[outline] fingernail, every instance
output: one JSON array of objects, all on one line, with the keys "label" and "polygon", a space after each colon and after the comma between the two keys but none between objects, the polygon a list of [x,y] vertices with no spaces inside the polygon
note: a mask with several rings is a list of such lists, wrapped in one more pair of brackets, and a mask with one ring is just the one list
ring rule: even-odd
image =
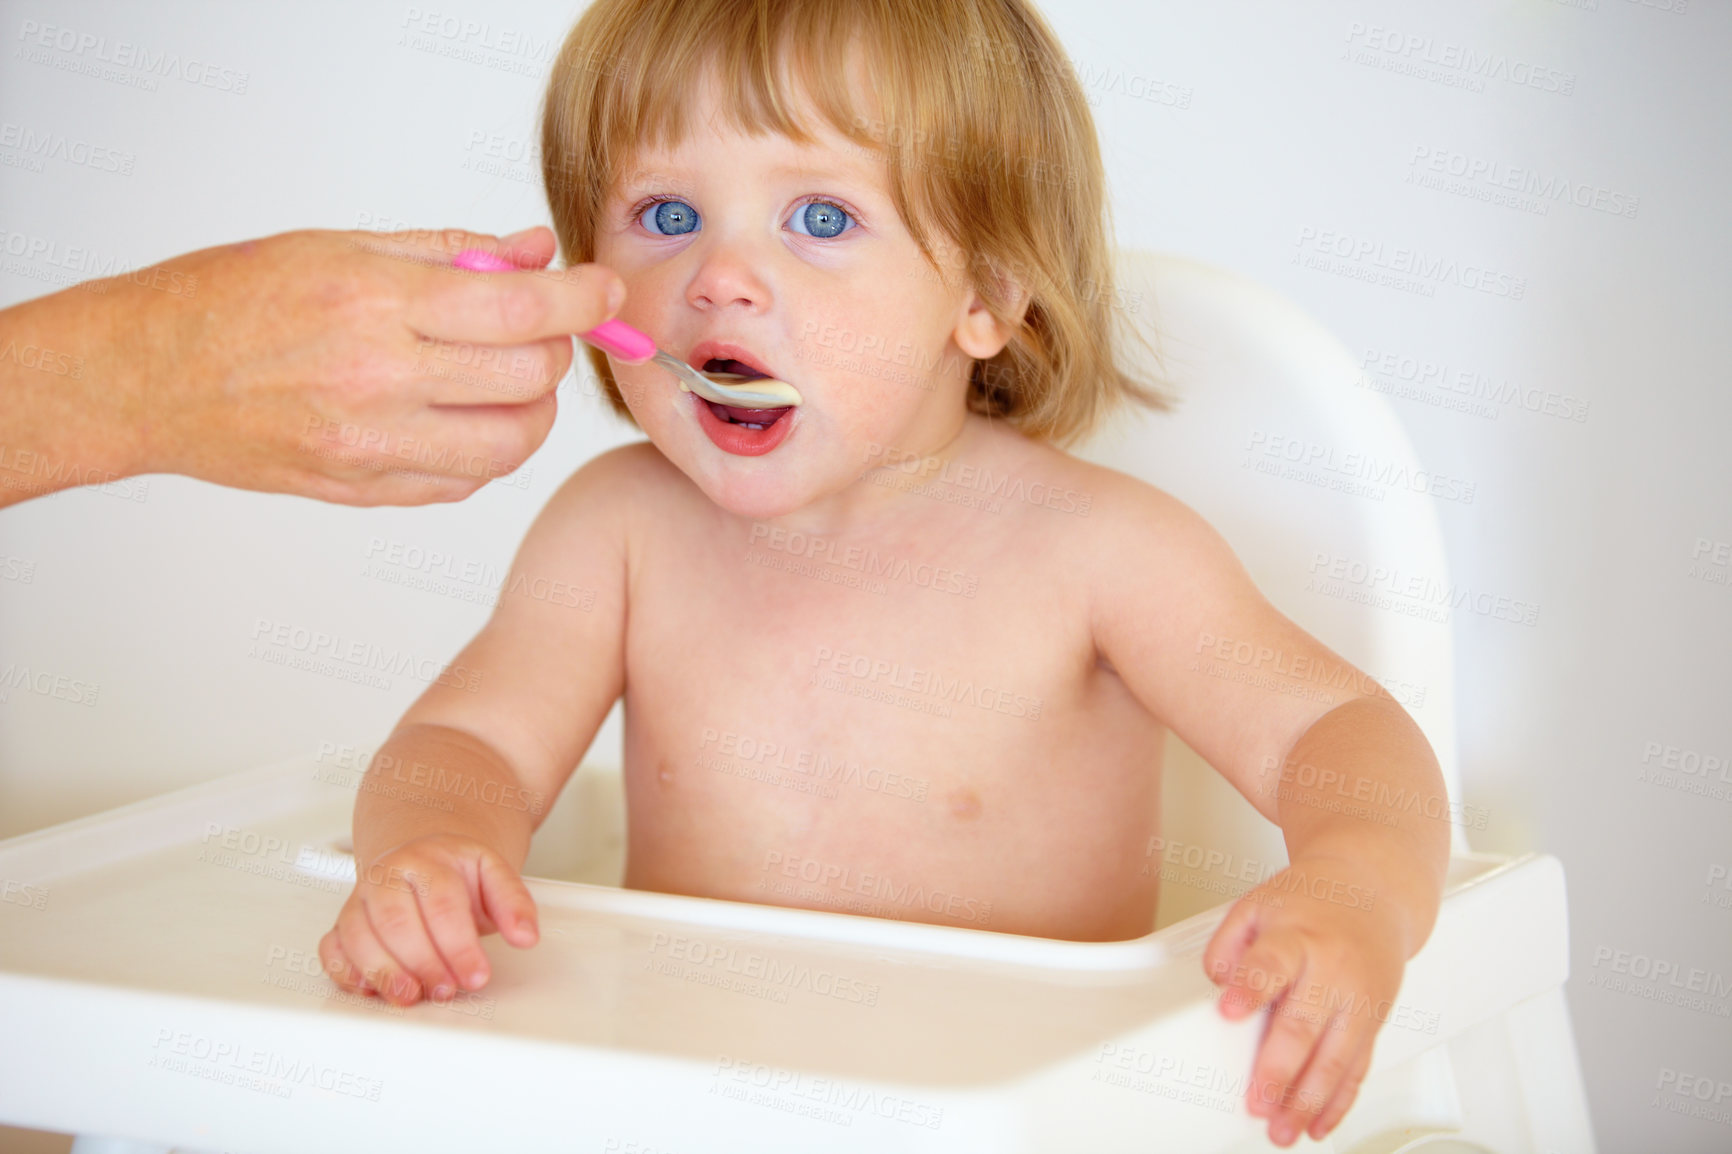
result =
[{"label": "fingernail", "polygon": [[475,969],[469,975],[466,983],[470,989],[476,988],[482,984],[486,977],[486,972],[481,969]]},{"label": "fingernail", "polygon": [[531,226],[502,238],[502,243],[508,246],[526,239],[533,232],[537,226]]},{"label": "fingernail", "polygon": [[610,318],[622,307],[626,297],[626,287],[622,280],[615,279],[608,292],[608,314]]},{"label": "fingernail", "polygon": [[451,986],[441,985],[435,988],[433,992],[433,999],[438,1002],[446,1002],[452,999],[454,992]]}]

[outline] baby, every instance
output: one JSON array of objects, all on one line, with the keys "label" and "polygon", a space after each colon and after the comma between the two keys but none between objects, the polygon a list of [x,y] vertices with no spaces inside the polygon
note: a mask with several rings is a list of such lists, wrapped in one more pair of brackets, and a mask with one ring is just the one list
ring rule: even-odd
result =
[{"label": "baby", "polygon": [[[487,782],[447,812],[361,791],[353,825],[360,880],[320,949],[340,984],[406,1003],[483,986],[490,972],[478,936],[497,931],[519,948],[536,942],[536,911],[519,874],[542,809],[498,799],[556,795],[623,694],[629,888],[818,908],[1076,940],[1130,939],[1154,928],[1158,871],[1143,868],[1160,823],[1160,753],[1170,727],[1284,831],[1291,865],[1236,902],[1204,955],[1232,1019],[1275,1004],[1247,1098],[1279,1144],[1330,1131],[1354,1099],[1379,1025],[1366,1007],[1390,1000],[1436,918],[1447,855],[1447,825],[1398,813],[1346,816],[1270,786],[1301,764],[1366,786],[1356,797],[1444,796],[1437,762],[1413,720],[1368,677],[1338,706],[1192,672],[1200,636],[1225,636],[1336,667],[1346,663],[1267,604],[1221,538],[1191,510],[1152,486],[1062,452],[1126,400],[1159,406],[1161,394],[1128,376],[1115,323],[1103,172],[1088,107],[1058,40],[1024,0],[859,4],[849,0],[597,0],[577,23],[555,65],[543,115],[543,173],[566,260],[611,266],[630,289],[621,317],[697,368],[782,379],[799,389],[799,407],[756,411],[702,401],[659,367],[591,356],[614,408],[650,437],[587,461],[555,494],[523,543],[492,619],[457,659],[480,687],[431,686],[403,718],[372,767],[419,763]],[[767,760],[810,788],[785,789],[742,768]]]}]

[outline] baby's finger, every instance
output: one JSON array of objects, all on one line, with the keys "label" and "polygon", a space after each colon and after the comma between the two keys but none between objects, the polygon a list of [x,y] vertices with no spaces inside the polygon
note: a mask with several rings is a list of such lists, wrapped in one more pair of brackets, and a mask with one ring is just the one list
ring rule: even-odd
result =
[{"label": "baby's finger", "polygon": [[508,943],[519,948],[533,946],[538,939],[538,917],[533,897],[517,872],[494,853],[482,853],[480,860],[480,894],[484,910]]},{"label": "baby's finger", "polygon": [[333,928],[324,935],[319,944],[318,952],[324,971],[338,987],[352,993],[363,993],[366,988],[365,980],[359,968],[351,962],[342,947],[337,930]]},{"label": "baby's finger", "polygon": [[1362,1031],[1345,1015],[1317,1015],[1319,1037],[1302,1072],[1296,1080],[1290,1078],[1283,1086],[1279,1101],[1283,1104],[1270,1117],[1270,1134],[1273,1141],[1285,1145],[1315,1121],[1347,1074],[1365,1041]]},{"label": "baby's finger", "polygon": [[1261,908],[1257,903],[1242,899],[1233,905],[1212,937],[1203,954],[1205,973],[1218,985],[1227,986],[1235,973],[1239,972],[1245,952],[1256,938],[1259,928]]},{"label": "baby's finger", "polygon": [[413,894],[393,889],[375,888],[365,902],[368,922],[378,940],[407,973],[414,987],[404,992],[402,999],[406,1004],[416,1001],[423,991],[455,986],[455,979],[436,950]]},{"label": "baby's finger", "polygon": [[1295,1104],[1293,1093],[1300,1074],[1317,1048],[1319,1038],[1331,1016],[1289,997],[1274,1003],[1267,1028],[1254,1064],[1251,1089],[1254,1099],[1250,1111],[1253,1115],[1274,1118],[1283,1110]]},{"label": "baby's finger", "polygon": [[375,993],[392,1000],[413,1001],[411,994],[415,987],[414,980],[378,940],[372,928],[361,901],[351,900],[338,915],[337,932],[343,950],[352,964],[361,971],[360,992]]},{"label": "baby's finger", "polygon": [[[427,884],[419,898],[421,914],[439,954],[462,989],[477,990],[485,983],[488,972],[487,959],[480,945],[476,921],[477,911],[473,908],[467,886],[448,880],[443,884]],[[455,991],[434,986],[434,1000],[448,1000]]]},{"label": "baby's finger", "polygon": [[1342,1079],[1318,1119],[1313,1122],[1309,1132],[1314,1139],[1320,1140],[1336,1126],[1355,1101],[1359,1087],[1365,1076],[1373,1053],[1374,1032],[1365,1038]]},{"label": "baby's finger", "polygon": [[1226,986],[1220,1004],[1223,1012],[1229,1019],[1237,1020],[1283,997],[1298,979],[1305,965],[1304,945],[1296,935],[1276,929],[1262,929],[1249,947],[1241,951],[1236,962],[1216,980]]}]

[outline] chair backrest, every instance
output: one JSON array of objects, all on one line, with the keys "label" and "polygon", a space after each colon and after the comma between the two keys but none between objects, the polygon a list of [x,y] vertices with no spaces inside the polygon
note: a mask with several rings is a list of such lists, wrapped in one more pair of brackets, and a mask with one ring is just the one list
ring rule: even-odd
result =
[{"label": "chair backrest", "polygon": [[[1242,276],[1173,255],[1121,252],[1115,313],[1152,343],[1156,357],[1136,349],[1128,359],[1146,377],[1163,382],[1179,401],[1173,413],[1136,412],[1117,420],[1077,451],[1078,455],[1148,481],[1195,508],[1229,541],[1265,595],[1279,610],[1391,691],[1416,719],[1438,755],[1451,803],[1460,803],[1454,723],[1451,603],[1460,595],[1451,584],[1432,492],[1459,500],[1453,481],[1423,470],[1390,404],[1345,345],[1293,302]],[[1163,796],[1163,848],[1206,863],[1163,883],[1160,926],[1219,904],[1243,888],[1248,863],[1285,863],[1282,834],[1180,740],[1169,738]],[[1468,849],[1460,820],[1452,822],[1452,849]]]}]

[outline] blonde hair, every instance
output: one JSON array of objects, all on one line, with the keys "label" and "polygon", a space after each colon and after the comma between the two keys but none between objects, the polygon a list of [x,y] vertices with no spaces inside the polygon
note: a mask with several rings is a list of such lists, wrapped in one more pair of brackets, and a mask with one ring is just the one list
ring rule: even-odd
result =
[{"label": "blonde hair", "polygon": [[[1044,20],[1024,0],[594,0],[567,37],[552,70],[541,122],[543,180],[567,263],[592,261],[597,224],[611,188],[641,146],[677,148],[705,70],[717,76],[723,117],[741,132],[775,132],[803,145],[814,138],[793,114],[792,84],[846,140],[884,155],[894,206],[935,272],[935,231],[990,311],[1014,333],[999,355],[973,363],[967,394],[968,409],[1009,423],[1026,435],[1064,445],[1086,435],[1122,401],[1169,408],[1165,394],[1122,371],[1117,352],[1125,336],[1141,339],[1134,326],[1113,321],[1114,277],[1104,178],[1092,117],[1069,60]],[[853,47],[863,48],[877,119],[854,106],[847,66]],[[587,349],[613,410],[631,420],[603,353]]]}]

